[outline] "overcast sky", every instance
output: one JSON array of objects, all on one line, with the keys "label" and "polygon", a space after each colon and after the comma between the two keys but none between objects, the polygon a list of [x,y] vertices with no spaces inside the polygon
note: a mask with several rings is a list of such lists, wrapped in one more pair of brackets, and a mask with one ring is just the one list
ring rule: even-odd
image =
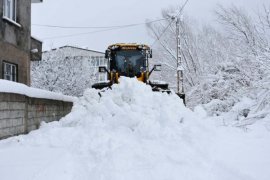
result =
[{"label": "overcast sky", "polygon": [[[44,3],[32,4],[32,24],[67,26],[112,26],[138,23],[142,23],[149,19],[155,20],[161,18],[161,10],[173,6],[179,6],[184,3],[185,0],[94,0],[44,0]],[[120,42],[133,42],[151,44],[154,40],[148,36],[145,25],[115,30],[68,37],[58,37],[61,36],[98,31],[102,29],[66,29],[42,27],[32,25],[32,34],[43,41],[43,50],[59,47],[65,45],[75,45],[103,52],[109,44]],[[189,0],[189,1],[185,8],[185,13],[200,21],[214,23],[213,11],[217,4],[218,3],[226,5],[234,4],[242,7],[249,11],[256,12],[264,4],[269,5],[269,0]]]}]

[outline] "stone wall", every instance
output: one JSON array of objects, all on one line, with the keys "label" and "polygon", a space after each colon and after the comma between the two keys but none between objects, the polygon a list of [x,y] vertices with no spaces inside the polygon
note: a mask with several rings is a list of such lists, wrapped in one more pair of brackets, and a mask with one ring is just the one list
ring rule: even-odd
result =
[{"label": "stone wall", "polygon": [[47,122],[57,121],[59,120],[70,112],[73,105],[73,102],[67,102],[55,100],[44,99],[28,97],[24,95],[15,94],[11,93],[0,93],[0,139],[21,134],[25,134],[33,130],[38,129],[42,121]]}]

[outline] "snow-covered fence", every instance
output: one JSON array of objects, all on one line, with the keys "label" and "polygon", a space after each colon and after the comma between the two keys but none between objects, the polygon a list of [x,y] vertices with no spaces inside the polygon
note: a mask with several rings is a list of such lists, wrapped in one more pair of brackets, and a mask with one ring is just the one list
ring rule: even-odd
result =
[{"label": "snow-covered fence", "polygon": [[50,122],[59,120],[70,112],[74,101],[73,97],[67,96],[38,89],[29,87],[22,84],[3,80],[0,80],[0,139],[6,138],[12,136],[21,134],[25,134],[33,130],[38,129],[42,121],[46,122]]}]

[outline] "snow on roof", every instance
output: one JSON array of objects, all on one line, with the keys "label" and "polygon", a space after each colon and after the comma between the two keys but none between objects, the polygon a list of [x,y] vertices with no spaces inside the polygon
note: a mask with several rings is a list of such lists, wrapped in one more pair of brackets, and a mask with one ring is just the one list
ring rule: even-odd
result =
[{"label": "snow on roof", "polygon": [[31,35],[31,39],[32,38],[39,41],[43,43],[43,41],[35,36],[33,35]]},{"label": "snow on roof", "polygon": [[23,84],[6,80],[0,79],[0,92],[9,93],[14,93],[28,96],[29,97],[47,99],[58,100],[62,101],[73,102],[75,101],[76,97],[68,96],[62,94],[35,88],[30,87]]},{"label": "snow on roof", "polygon": [[43,2],[43,0],[31,0],[32,3],[39,3]]},{"label": "snow on roof", "polygon": [[[72,48],[82,50],[93,52],[97,53],[106,54],[103,52],[98,51],[94,50],[91,50],[87,48],[79,47],[70,45],[67,45],[59,47],[57,49],[69,48]],[[52,49],[52,50],[56,50],[56,49]]]}]

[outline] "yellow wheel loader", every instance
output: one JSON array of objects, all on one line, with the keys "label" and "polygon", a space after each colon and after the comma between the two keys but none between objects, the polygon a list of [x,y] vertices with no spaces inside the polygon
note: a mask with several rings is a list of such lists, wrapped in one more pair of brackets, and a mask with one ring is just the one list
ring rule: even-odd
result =
[{"label": "yellow wheel loader", "polygon": [[[171,92],[168,87],[169,84],[156,81],[151,82],[149,79],[153,71],[161,71],[161,64],[154,65],[150,71],[149,66],[149,59],[152,58],[152,51],[149,46],[142,44],[129,44],[119,43],[115,44],[109,46],[105,53],[105,57],[108,61],[108,67],[102,66],[99,67],[99,73],[107,73],[108,77],[108,82],[103,82],[97,83],[92,85],[92,88],[99,89],[110,88],[113,84],[118,83],[121,76],[130,77],[137,77],[138,81],[143,82],[151,86],[153,91],[165,92],[169,93]],[[185,104],[185,94],[178,94],[179,97],[183,99]]]}]

